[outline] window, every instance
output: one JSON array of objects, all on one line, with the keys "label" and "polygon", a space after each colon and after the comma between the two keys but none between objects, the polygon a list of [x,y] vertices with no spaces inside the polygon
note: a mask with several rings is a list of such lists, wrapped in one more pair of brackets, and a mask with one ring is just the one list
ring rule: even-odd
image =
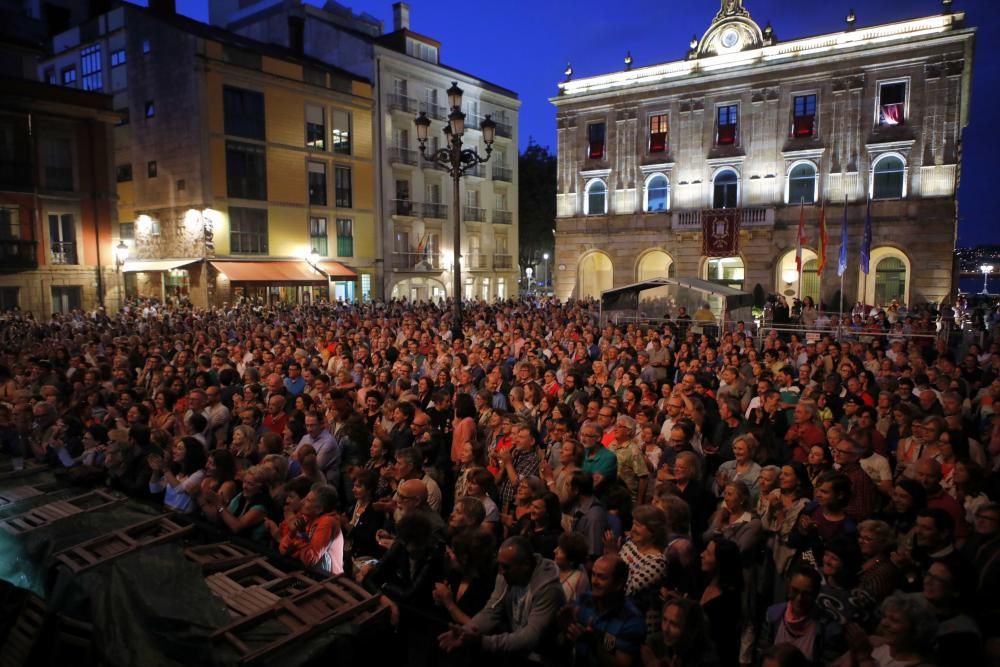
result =
[{"label": "window", "polygon": [[793,134],[794,138],[813,137],[815,129],[816,99],[816,94],[795,96],[793,100]]},{"label": "window", "polygon": [[159,237],[161,234],[161,224],[159,220],[155,219],[151,219],[149,225],[149,232],[150,236],[155,237]]},{"label": "window", "polygon": [[141,48],[143,53],[147,54],[151,52],[151,43],[148,38],[142,40]]},{"label": "window", "polygon": [[229,211],[230,221],[230,244],[232,253],[249,254],[266,254],[268,250],[268,236],[267,209],[260,209],[230,207]]},{"label": "window", "polygon": [[719,106],[717,109],[717,145],[721,146],[726,145],[732,145],[736,144],[738,128],[738,104]]},{"label": "window", "polygon": [[115,67],[126,64],[126,51],[123,49],[119,49],[112,52],[110,58],[111,67]]},{"label": "window", "polygon": [[803,202],[809,204],[814,203],[816,199],[816,193],[817,175],[815,166],[810,163],[799,163],[790,170],[788,177],[788,190],[787,204],[796,204]]},{"label": "window", "polygon": [[644,210],[648,212],[666,211],[669,206],[668,194],[669,188],[669,183],[667,177],[662,174],[654,174],[647,178],[645,190],[646,200]]},{"label": "window", "polygon": [[225,86],[223,90],[224,122],[224,130],[227,135],[237,136],[261,140],[265,140],[265,114],[264,95],[258,92],[246,90]]},{"label": "window", "polygon": [[873,167],[872,198],[879,199],[900,198],[905,196],[905,165],[902,159],[895,155],[886,155],[877,159]]},{"label": "window", "polygon": [[124,222],[119,224],[119,236],[122,241],[133,241],[135,237],[135,222]]},{"label": "window", "polygon": [[147,164],[147,178],[153,178],[157,177],[157,165],[156,161],[149,161]]},{"label": "window", "polygon": [[325,132],[324,111],[322,107],[306,105],[306,137],[305,146],[319,150],[325,150]]},{"label": "window", "polygon": [[895,299],[901,302],[905,301],[906,287],[906,265],[899,257],[888,256],[880,260],[875,268],[875,303],[883,305],[889,304]]},{"label": "window", "polygon": [[45,188],[52,190],[69,191],[74,190],[73,148],[69,138],[56,136],[43,136],[39,142]]},{"label": "window", "polygon": [[82,89],[89,91],[99,91],[103,89],[102,64],[101,44],[95,44],[81,50],[81,55]]},{"label": "window", "polygon": [[352,208],[352,177],[350,168],[337,166],[335,169],[335,206],[339,208]]},{"label": "window", "polygon": [[125,164],[116,166],[116,182],[128,182],[133,180],[132,172],[132,164]]},{"label": "window", "polygon": [[649,153],[661,153],[666,152],[668,144],[668,118],[667,114],[658,114],[649,116]]},{"label": "window", "polygon": [[0,240],[16,240],[21,238],[21,229],[19,221],[19,208],[12,208],[0,207]]},{"label": "window", "polygon": [[316,162],[310,161],[308,164],[308,187],[309,201],[310,205],[323,206],[327,206],[326,164],[321,162]]},{"label": "window", "polygon": [[155,104],[153,100],[146,100],[144,107],[144,114],[146,118],[151,118],[155,116]]},{"label": "window", "polygon": [[878,122],[879,126],[895,126],[904,124],[906,94],[906,82],[879,83]]},{"label": "window", "polygon": [[74,216],[70,214],[63,214],[53,213],[48,215],[49,235],[51,258],[51,263],[59,265],[77,265],[76,230]]},{"label": "window", "polygon": [[739,175],[732,169],[726,169],[719,172],[715,177],[713,183],[713,208],[734,208],[738,206]]},{"label": "window", "polygon": [[337,253],[338,257],[352,257],[354,254],[353,241],[353,220],[349,219],[337,219],[336,223],[337,227]]},{"label": "window", "polygon": [[309,217],[310,248],[322,256],[328,256],[327,218],[323,217]]},{"label": "window", "polygon": [[361,284],[362,300],[366,301],[370,300],[371,296],[371,274],[361,274]]},{"label": "window", "polygon": [[606,128],[605,123],[593,123],[588,126],[588,158],[593,159],[603,159],[605,151],[605,138]]},{"label": "window", "polygon": [[44,71],[43,80],[46,83],[50,85],[56,85],[58,81],[57,80],[56,72],[54,67],[49,67]]},{"label": "window", "polygon": [[410,38],[406,38],[406,51],[407,55],[411,56],[430,63],[437,63],[437,47]]},{"label": "window", "polygon": [[350,112],[335,109],[332,113],[332,148],[334,153],[349,155],[351,152],[351,134],[350,130],[351,120]]},{"label": "window", "polygon": [[585,197],[584,199],[585,207],[584,215],[603,215],[607,213],[607,185],[602,179],[594,179],[587,183],[585,190]]},{"label": "window", "polygon": [[706,279],[714,283],[728,286],[738,290],[742,290],[745,278],[745,267],[743,261],[740,257],[712,258],[706,264]]},{"label": "window", "polygon": [[73,65],[62,69],[61,72],[61,76],[63,85],[70,86],[76,83],[77,75],[76,69]]},{"label": "window", "polygon": [[227,192],[229,196],[237,198],[263,200],[267,200],[266,173],[266,161],[265,150],[263,146],[232,141],[226,141]]},{"label": "window", "polygon": [[53,313],[68,313],[74,310],[80,310],[82,299],[82,288],[79,286],[51,286],[52,306]]}]

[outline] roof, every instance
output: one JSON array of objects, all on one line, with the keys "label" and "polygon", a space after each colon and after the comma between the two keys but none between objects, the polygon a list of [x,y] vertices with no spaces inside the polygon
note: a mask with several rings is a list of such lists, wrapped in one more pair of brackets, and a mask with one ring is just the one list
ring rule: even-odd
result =
[{"label": "roof", "polygon": [[205,39],[211,40],[241,48],[270,57],[296,62],[335,73],[349,79],[371,84],[370,80],[346,70],[279,45],[258,41],[229,31],[222,28],[204,23],[176,13],[168,14],[157,12],[130,2],[121,3],[131,10],[142,12],[149,17],[166,23],[178,29]]},{"label": "roof", "polygon": [[77,118],[96,118],[105,122],[116,122],[121,115],[113,110],[113,99],[111,95],[65,87],[28,79],[0,77],[0,90],[4,91],[0,105],[3,109],[19,109],[39,113],[47,113]]},{"label": "roof", "polygon": [[659,278],[642,281],[601,292],[602,309],[619,310],[635,310],[638,306],[638,294],[643,291],[663,287],[675,286],[692,290],[707,295],[717,296],[725,299],[727,310],[752,305],[753,298],[752,294],[698,278],[688,277],[684,278]]}]

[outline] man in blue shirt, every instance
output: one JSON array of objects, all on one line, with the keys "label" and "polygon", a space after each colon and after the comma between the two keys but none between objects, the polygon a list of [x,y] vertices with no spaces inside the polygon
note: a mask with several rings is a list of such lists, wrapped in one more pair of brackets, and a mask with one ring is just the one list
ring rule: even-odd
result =
[{"label": "man in blue shirt", "polygon": [[634,604],[626,598],[625,590],[629,566],[617,555],[604,555],[594,563],[591,578],[591,592],[581,594],[571,609],[567,608],[559,617],[567,641],[574,643],[574,666],[581,667],[613,664],[619,667],[626,667],[637,663],[645,637],[646,625],[642,614]]},{"label": "man in blue shirt", "polygon": [[293,398],[304,392],[306,388],[306,383],[301,374],[301,367],[298,362],[293,362],[288,365],[287,372],[287,376],[284,378],[283,383],[289,395]]}]

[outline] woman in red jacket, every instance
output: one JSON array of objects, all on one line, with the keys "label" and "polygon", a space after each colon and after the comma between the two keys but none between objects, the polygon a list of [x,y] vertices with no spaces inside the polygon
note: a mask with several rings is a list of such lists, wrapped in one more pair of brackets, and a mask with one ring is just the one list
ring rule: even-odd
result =
[{"label": "woman in red jacket", "polygon": [[334,487],[326,484],[315,484],[303,501],[298,516],[282,523],[282,533],[279,545],[280,552],[299,560],[305,565],[333,575],[343,574],[343,553],[344,539],[337,517],[333,514],[337,503],[337,493]]}]

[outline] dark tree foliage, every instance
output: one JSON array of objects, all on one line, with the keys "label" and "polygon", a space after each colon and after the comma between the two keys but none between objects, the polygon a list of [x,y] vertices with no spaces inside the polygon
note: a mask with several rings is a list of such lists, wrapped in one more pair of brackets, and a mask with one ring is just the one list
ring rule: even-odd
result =
[{"label": "dark tree foliage", "polygon": [[548,148],[539,145],[530,138],[528,146],[519,156],[519,262],[522,267],[541,264],[543,253],[548,252],[550,256],[554,256],[554,234],[556,211],[556,182],[557,158]]}]

